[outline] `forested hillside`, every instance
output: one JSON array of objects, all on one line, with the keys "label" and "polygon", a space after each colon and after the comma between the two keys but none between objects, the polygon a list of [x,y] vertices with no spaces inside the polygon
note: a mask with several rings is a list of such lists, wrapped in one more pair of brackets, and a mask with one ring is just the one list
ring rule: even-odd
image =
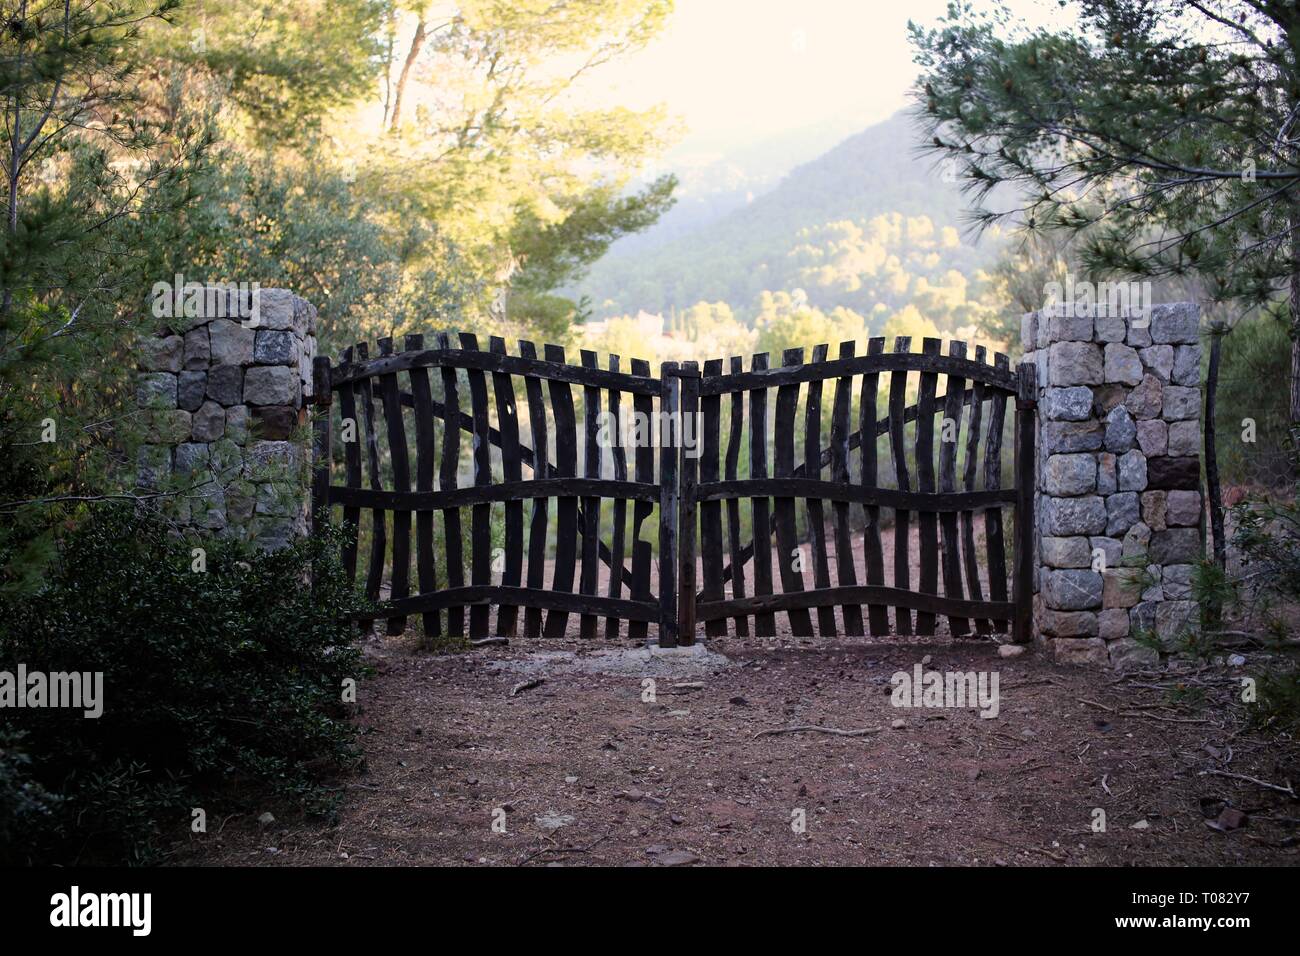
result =
[{"label": "forested hillside", "polygon": [[793,170],[780,185],[712,224],[648,250],[646,240],[614,247],[576,290],[590,298],[594,319],[642,311],[669,314],[703,302],[727,302],[739,317],[752,322],[759,313],[762,293],[802,289],[810,306],[826,310],[844,306],[879,323],[910,304],[941,325],[969,321],[962,313],[982,270],[992,265],[1002,244],[999,234],[986,234],[978,241],[962,225],[963,200],[955,185],[945,183],[939,169],[907,147],[917,135],[910,118],[901,113],[846,140],[817,159]]}]

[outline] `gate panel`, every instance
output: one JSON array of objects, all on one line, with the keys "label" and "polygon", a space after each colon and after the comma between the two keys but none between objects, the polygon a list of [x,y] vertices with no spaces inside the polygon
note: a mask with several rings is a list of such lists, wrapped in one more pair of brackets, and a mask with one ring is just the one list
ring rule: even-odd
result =
[{"label": "gate panel", "polygon": [[[518,608],[524,608],[524,630],[531,635],[561,636],[576,613],[582,637],[595,637],[597,617],[607,617],[606,634],[617,635],[620,621],[629,620],[629,636],[645,638],[649,622],[659,622],[661,641],[672,641],[677,616],[674,594],[670,626],[665,626],[662,597],[652,594],[651,563],[654,543],[640,539],[662,491],[655,479],[652,447],[636,447],[636,481],[628,481],[626,452],[616,439],[608,450],[597,434],[606,405],[614,423],[623,420],[623,394],[631,394],[634,408],[652,423],[662,383],[649,377],[649,363],[633,359],[631,375],[619,371],[619,357],[612,356],[609,371],[596,367],[594,354],[584,352],[582,368],[566,364],[563,349],[548,345],[540,362],[531,343],[521,342],[518,356],[508,355],[503,339],[493,338],[485,352],[474,335],[440,333],[434,349],[425,349],[423,336],[407,336],[404,350],[394,353],[391,340],[380,340],[375,360],[364,343],[344,352],[340,366],[317,365],[326,402],[339,395],[339,449],[345,464],[342,485],[331,484],[330,409],[318,411],[313,509],[341,507],[348,527],[343,556],[346,570],[355,581],[359,550],[368,549],[366,592],[382,604],[374,616],[387,621],[389,633],[400,633],[409,615],[421,614],[427,635],[441,634],[445,612],[447,634],[453,637],[467,635],[478,639],[490,635],[495,606],[495,633],[509,637],[518,630]],[[600,537],[602,499],[613,499],[613,549]],[[515,378],[521,379],[529,410],[527,442],[521,434]],[[627,501],[634,502],[630,573],[625,562]],[[470,583],[466,584],[462,510],[469,508]],[[461,431],[472,436],[468,481],[461,473]],[[583,434],[579,438],[573,388],[582,385]],[[411,517],[415,524],[416,593],[411,593]],[[534,501],[525,557],[524,501]],[[611,570],[603,594],[599,577],[602,563]],[[549,500],[557,500],[552,540]],[[413,488],[409,442],[416,446]],[[445,562],[434,561],[439,534]],[[604,477],[607,456],[614,478]],[[494,466],[493,445],[501,451]]]},{"label": "gate panel", "polygon": [[[696,595],[695,617],[706,623],[753,617],[756,634],[772,633],[773,612],[787,612],[794,635],[812,634],[810,610],[816,607],[819,633],[863,633],[863,603],[872,634],[888,633],[887,607],[893,607],[895,633],[935,634],[941,617],[952,634],[986,633],[1007,627],[1030,594],[1016,563],[1016,602],[1009,601],[1001,510],[1012,507],[1017,513],[1017,551],[1032,544],[1032,471],[1027,492],[1019,487],[1022,477],[1003,488],[1000,454],[1007,396],[1017,395],[1017,380],[1003,354],[988,365],[981,347],[969,361],[964,343],[950,342],[946,356],[938,339],[926,339],[918,355],[904,335],[887,354],[883,338],[871,339],[866,356],[856,356],[852,343],[843,343],[837,360],[827,361],[827,347],[818,345],[805,365],[801,350],[788,350],[779,369],[768,369],[766,355],[755,356],[749,373],[733,358],[729,375],[716,374],[722,363],[712,361],[699,385],[703,412],[704,464],[695,496],[703,514],[710,503],[751,498],[753,538],[744,548],[732,534],[731,560],[720,576],[733,584],[732,595],[718,599],[710,556],[705,556],[705,589]],[[731,432],[726,478],[714,481],[720,404],[711,398],[731,394]],[[776,388],[775,477],[767,477],[767,390]],[[892,581],[885,581],[885,552],[880,535],[882,510],[894,522]],[[743,430],[743,392],[749,392],[749,478],[739,477]],[[788,558],[802,541],[812,548],[811,585]],[[824,381],[836,379],[828,448],[820,447],[825,428]],[[881,484],[877,442],[887,435],[893,466],[889,484]],[[775,534],[783,588],[773,594],[769,560]],[[863,520],[862,555],[855,553],[850,521],[857,503]],[[744,563],[755,556],[755,594],[744,596]],[[808,529],[800,536],[793,505],[800,497],[807,502]],[[849,435],[855,377],[860,376],[858,430]],[[886,415],[879,419],[880,373],[890,375]],[[803,461],[793,468],[798,424],[802,423]],[[984,484],[977,486],[981,428],[984,432]],[[985,542],[977,542],[974,515],[985,512]],[[1031,465],[1018,442],[1018,476]],[[860,449],[860,468],[854,477],[850,452]],[[944,394],[937,394],[940,375],[945,378]],[[829,523],[824,502],[833,502]],[[959,466],[965,479],[958,489]]]}]

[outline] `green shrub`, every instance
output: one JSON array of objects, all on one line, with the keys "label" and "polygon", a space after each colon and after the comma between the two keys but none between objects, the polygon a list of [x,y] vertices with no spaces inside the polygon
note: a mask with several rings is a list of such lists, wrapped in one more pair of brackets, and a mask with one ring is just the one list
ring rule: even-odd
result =
[{"label": "green shrub", "polygon": [[[258,554],[233,541],[182,539],[157,518],[122,507],[103,509],[63,536],[47,581],[35,593],[11,600],[0,625],[0,669],[14,674],[21,662],[29,672],[103,672],[103,716],[87,719],[81,709],[12,709],[5,714],[13,750],[0,740],[0,799],[25,791],[34,803],[0,819],[21,832],[0,842],[0,859],[10,862],[145,861],[154,858],[168,835],[187,833],[191,808],[270,793],[311,811],[325,808],[319,771],[357,762],[354,733],[341,700],[341,682],[362,677],[360,655],[344,617],[359,604],[336,559],[339,533],[331,531],[275,553]],[[204,548],[206,569],[197,569],[196,548]],[[42,825],[16,827],[24,819]]]},{"label": "green shrub", "polygon": [[[1216,403],[1216,451],[1223,481],[1232,484],[1244,483],[1275,487],[1289,485],[1294,474],[1290,458],[1288,393],[1286,387],[1266,387],[1265,383],[1284,383],[1289,380],[1291,343],[1286,322],[1272,312],[1264,313],[1240,322],[1223,339]],[[1245,419],[1255,422],[1255,441],[1242,441]]]}]

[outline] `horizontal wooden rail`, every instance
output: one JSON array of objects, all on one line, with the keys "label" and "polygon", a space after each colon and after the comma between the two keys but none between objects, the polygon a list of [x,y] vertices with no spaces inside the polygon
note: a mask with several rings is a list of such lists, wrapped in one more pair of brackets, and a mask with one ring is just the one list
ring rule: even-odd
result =
[{"label": "horizontal wooden rail", "polygon": [[756,596],[720,601],[699,602],[696,606],[697,619],[703,621],[766,612],[786,611],[836,605],[860,605],[864,604],[887,605],[940,614],[1010,621],[1014,616],[1015,606],[1013,602],[960,600],[894,587],[860,585],[849,587],[836,587]]},{"label": "horizontal wooden rail", "polygon": [[745,479],[698,484],[697,499],[702,501],[762,497],[802,498],[865,503],[888,507],[931,512],[953,512],[979,509],[1017,503],[1016,489],[939,493],[904,492],[896,490],[802,478],[773,478],[769,479]]},{"label": "horizontal wooden rail", "polygon": [[658,380],[648,377],[508,355],[503,353],[454,349],[429,349],[402,353],[362,362],[345,362],[331,370],[331,384],[334,389],[380,375],[431,367],[472,370],[534,377],[547,380],[607,389],[615,389],[634,394],[659,395],[660,386]]},{"label": "horizontal wooden rail", "polygon": [[906,352],[894,352],[730,374],[701,380],[700,396],[715,395],[810,382],[874,372],[893,372],[920,371],[958,376],[1002,390],[1012,395],[1016,394],[1018,383],[1016,374],[1010,370],[979,362],[948,356]]},{"label": "horizontal wooden rail", "polygon": [[421,594],[387,602],[375,611],[353,616],[356,621],[367,621],[440,610],[450,607],[494,605],[522,606],[567,612],[619,617],[628,620],[651,622],[659,620],[659,602],[657,597],[639,601],[536,588],[483,585],[470,585]]},{"label": "horizontal wooden rail", "polygon": [[334,505],[354,506],[407,512],[426,511],[488,503],[561,497],[593,497],[657,502],[660,488],[653,484],[603,479],[555,478],[550,479],[515,481],[430,492],[403,492],[334,486],[330,486],[330,503]]}]

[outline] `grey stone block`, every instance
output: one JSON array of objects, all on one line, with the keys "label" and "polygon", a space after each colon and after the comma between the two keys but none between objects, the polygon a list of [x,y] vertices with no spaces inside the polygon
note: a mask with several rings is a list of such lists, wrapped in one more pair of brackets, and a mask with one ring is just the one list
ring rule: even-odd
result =
[{"label": "grey stone block", "polygon": [[1103,575],[1089,569],[1052,569],[1045,573],[1042,587],[1045,603],[1049,608],[1057,610],[1082,611],[1102,608]]},{"label": "grey stone block", "polygon": [[1165,566],[1163,570],[1162,583],[1165,599],[1174,601],[1191,600],[1191,587],[1195,566],[1190,564]]},{"label": "grey stone block", "polygon": [[1097,616],[1098,620],[1098,637],[1108,642],[1127,637],[1130,629],[1129,612],[1122,608],[1110,608],[1100,612]]},{"label": "grey stone block", "polygon": [[1128,609],[1140,603],[1140,589],[1136,582],[1137,573],[1135,569],[1127,568],[1111,568],[1103,574],[1102,604],[1105,609]]},{"label": "grey stone block", "polygon": [[256,330],[254,350],[254,360],[259,363],[271,365],[297,365],[296,342],[292,332],[284,330]]},{"label": "grey stone block", "polygon": [[1166,513],[1168,524],[1172,526],[1195,526],[1199,525],[1202,515],[1201,495],[1199,491],[1179,490],[1168,491],[1168,504]]},{"label": "grey stone block", "polygon": [[1168,425],[1161,418],[1137,421],[1137,438],[1138,444],[1143,453],[1148,456],[1163,455],[1167,454],[1168,442]]},{"label": "grey stone block", "polygon": [[1090,453],[1052,455],[1048,457],[1044,473],[1044,491],[1049,495],[1067,497],[1091,493],[1096,489],[1097,477],[1097,467],[1095,457]]},{"label": "grey stone block", "polygon": [[1055,342],[1049,346],[1048,368],[1049,386],[1095,385],[1103,383],[1103,364],[1101,347],[1095,344],[1084,342]]},{"label": "grey stone block", "polygon": [[209,369],[207,380],[207,395],[225,407],[242,403],[244,370],[238,366],[220,365]]},{"label": "grey stone block", "polygon": [[1152,562],[1159,565],[1196,563],[1202,556],[1202,544],[1200,532],[1195,528],[1170,528],[1164,531],[1154,532],[1148,554]]},{"label": "grey stone block", "polygon": [[1135,447],[1118,458],[1118,491],[1141,491],[1145,489],[1147,483],[1146,456]]},{"label": "grey stone block", "polygon": [[146,371],[175,373],[180,371],[182,362],[183,340],[180,335],[169,335],[164,337],[152,337],[143,339],[140,344],[139,368]]},{"label": "grey stone block", "polygon": [[247,406],[241,405],[234,405],[226,409],[226,422],[225,431],[226,437],[241,445],[248,441],[250,416]]},{"label": "grey stone block", "polygon": [[1097,316],[1094,323],[1096,340],[1104,343],[1124,341],[1128,328],[1128,319],[1122,317],[1106,316]]},{"label": "grey stone block", "polygon": [[1054,568],[1089,568],[1093,559],[1088,537],[1078,536],[1062,537],[1044,536],[1040,540],[1040,548],[1041,560],[1044,565]]},{"label": "grey stone block", "polygon": [[1164,395],[1163,397],[1164,386],[1154,374],[1146,373],[1142,380],[1128,395],[1124,401],[1125,406],[1136,420],[1147,420],[1160,417],[1163,407]]},{"label": "grey stone block", "polygon": [[1162,415],[1169,422],[1199,418],[1201,401],[1201,390],[1197,388],[1170,385],[1164,388]]},{"label": "grey stone block", "polygon": [[[1102,571],[1119,565],[1122,557],[1122,543],[1119,539],[1103,536],[1092,536],[1089,541],[1092,557],[1091,566],[1096,570]],[[1099,567],[1098,558],[1102,559]]]},{"label": "grey stone block", "polygon": [[229,319],[214,319],[208,326],[209,332],[211,360],[214,365],[243,366],[253,362],[254,330]]},{"label": "grey stone block", "polygon": [[203,371],[181,371],[178,377],[178,384],[177,399],[178,407],[192,412],[197,410],[202,403],[206,393],[207,381],[207,374]]},{"label": "grey stone block", "polygon": [[151,372],[142,374],[137,377],[136,401],[138,406],[159,409],[173,409],[177,407],[177,392],[178,386],[177,375],[169,372]]},{"label": "grey stone block", "polygon": [[1093,398],[1092,391],[1088,386],[1073,386],[1062,388],[1049,388],[1044,391],[1042,408],[1048,421],[1083,421],[1090,418]]},{"label": "grey stone block", "polygon": [[1057,638],[1052,643],[1054,661],[1059,664],[1104,665],[1110,663],[1106,642],[1099,638],[1071,639]]},{"label": "grey stone block", "polygon": [[1164,382],[1169,382],[1174,366],[1175,351],[1173,346],[1166,344],[1149,346],[1141,350],[1140,355],[1144,368],[1154,374]]},{"label": "grey stone block", "polygon": [[1044,607],[1037,615],[1038,630],[1044,637],[1067,638],[1081,638],[1098,637],[1098,615],[1092,611],[1062,611]]},{"label": "grey stone block", "polygon": [[1068,536],[1102,534],[1107,522],[1106,506],[1101,498],[1094,496],[1070,498],[1045,497],[1041,498],[1043,513],[1043,534],[1055,536]]},{"label": "grey stone block", "polygon": [[1105,500],[1105,504],[1107,515],[1105,534],[1112,537],[1124,535],[1130,528],[1140,520],[1138,493],[1130,492],[1119,492],[1108,496]]},{"label": "grey stone block", "polygon": [[1131,638],[1125,637],[1108,644],[1111,666],[1118,671],[1138,670],[1158,665],[1160,661],[1159,652],[1154,648],[1140,644]]},{"label": "grey stone block", "polygon": [[1189,631],[1193,632],[1199,629],[1199,605],[1192,601],[1165,600],[1159,603],[1155,609],[1154,629],[1164,646],[1173,647]]},{"label": "grey stone block", "polygon": [[1104,359],[1104,376],[1106,382],[1135,386],[1140,383],[1143,373],[1143,366],[1137,351],[1131,347],[1120,343],[1110,343],[1105,346]]},{"label": "grey stone block", "polygon": [[1154,531],[1164,531],[1167,526],[1167,500],[1168,492],[1163,490],[1151,490],[1143,493],[1141,497],[1141,508],[1143,522]]},{"label": "grey stone block", "polygon": [[1181,345],[1176,347],[1174,363],[1171,378],[1173,384],[1184,386],[1199,386],[1201,382],[1201,347],[1198,343],[1194,345]]},{"label": "grey stone block", "polygon": [[259,289],[257,296],[257,317],[250,324],[256,329],[279,330],[289,330],[293,328],[295,313],[295,296],[287,289]]},{"label": "grey stone block", "polygon": [[1104,445],[1107,451],[1119,455],[1131,450],[1136,440],[1137,430],[1134,418],[1126,407],[1118,404],[1109,414],[1106,419]]},{"label": "grey stone block", "polygon": [[190,371],[206,370],[212,363],[208,328],[206,324],[188,331],[184,336],[183,368]]},{"label": "grey stone block", "polygon": [[1090,420],[1079,422],[1044,422],[1042,428],[1043,452],[1048,455],[1095,451],[1102,447],[1104,432],[1100,422]]},{"label": "grey stone block", "polygon": [[1195,303],[1176,303],[1154,306],[1151,310],[1151,335],[1153,343],[1182,344],[1196,343],[1199,339],[1200,310]]},{"label": "grey stone block", "polygon": [[1201,452],[1201,426],[1198,419],[1171,422],[1168,426],[1167,454],[1171,456],[1198,456]]},{"label": "grey stone block", "polygon": [[195,441],[204,442],[212,442],[224,436],[225,426],[225,409],[215,401],[205,401],[193,417],[192,426],[192,434]]},{"label": "grey stone block", "polygon": [[1111,452],[1102,452],[1097,455],[1098,476],[1097,481],[1097,492],[1102,495],[1113,494],[1118,488],[1118,476],[1117,457]]},{"label": "grey stone block", "polygon": [[1121,560],[1125,562],[1131,561],[1139,557],[1145,557],[1149,548],[1152,531],[1145,523],[1139,522],[1130,528],[1123,537]]},{"label": "grey stone block", "polygon": [[296,369],[280,366],[260,366],[247,369],[245,374],[243,398],[245,404],[260,405],[298,405],[301,397],[301,383]]}]

